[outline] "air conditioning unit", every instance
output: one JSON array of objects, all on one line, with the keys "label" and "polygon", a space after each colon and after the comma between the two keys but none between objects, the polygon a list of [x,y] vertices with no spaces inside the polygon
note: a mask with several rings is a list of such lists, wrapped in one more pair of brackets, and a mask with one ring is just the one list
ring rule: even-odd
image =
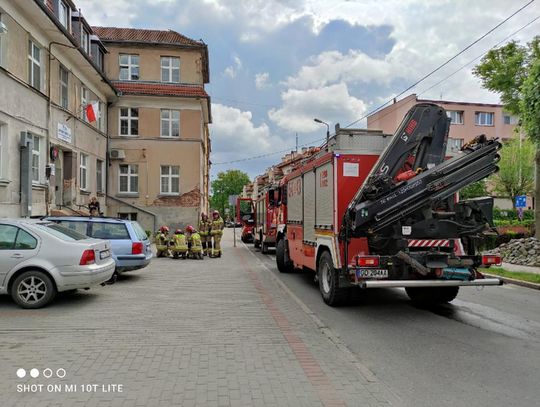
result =
[{"label": "air conditioning unit", "polygon": [[110,159],[124,159],[125,157],[125,151],[120,149],[111,149],[110,154]]}]

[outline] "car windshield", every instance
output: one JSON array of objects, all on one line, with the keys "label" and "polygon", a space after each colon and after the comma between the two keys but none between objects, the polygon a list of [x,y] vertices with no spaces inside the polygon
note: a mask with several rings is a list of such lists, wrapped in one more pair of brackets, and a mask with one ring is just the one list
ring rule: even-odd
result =
[{"label": "car windshield", "polygon": [[35,225],[38,228],[56,237],[66,241],[75,241],[87,239],[88,237],[85,235],[70,229],[64,227],[54,223],[40,223]]},{"label": "car windshield", "polygon": [[146,233],[140,225],[136,221],[132,221],[131,223],[138,238],[142,241],[147,239],[147,235]]}]

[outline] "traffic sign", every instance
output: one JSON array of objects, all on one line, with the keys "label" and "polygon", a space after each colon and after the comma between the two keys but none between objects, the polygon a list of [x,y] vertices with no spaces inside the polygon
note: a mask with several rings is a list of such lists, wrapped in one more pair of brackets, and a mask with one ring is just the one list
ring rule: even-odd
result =
[{"label": "traffic sign", "polygon": [[526,208],[526,197],[525,195],[515,196],[515,207],[518,208]]}]

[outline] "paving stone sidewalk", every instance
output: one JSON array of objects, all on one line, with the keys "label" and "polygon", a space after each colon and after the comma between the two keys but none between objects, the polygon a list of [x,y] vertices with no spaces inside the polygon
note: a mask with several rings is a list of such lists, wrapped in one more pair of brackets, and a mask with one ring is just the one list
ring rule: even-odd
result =
[{"label": "paving stone sidewalk", "polygon": [[[351,355],[339,348],[282,288],[259,261],[242,245],[232,248],[232,232],[228,229],[224,239],[224,257],[220,259],[190,260],[156,259],[149,268],[128,274],[115,285],[62,296],[51,306],[40,310],[22,310],[13,305],[8,297],[0,297],[0,406],[323,406],[379,406],[398,405],[399,401],[384,384],[360,369]],[[22,367],[27,373],[24,378],[17,378],[16,371]],[[41,374],[33,379],[29,373],[33,367]]]}]

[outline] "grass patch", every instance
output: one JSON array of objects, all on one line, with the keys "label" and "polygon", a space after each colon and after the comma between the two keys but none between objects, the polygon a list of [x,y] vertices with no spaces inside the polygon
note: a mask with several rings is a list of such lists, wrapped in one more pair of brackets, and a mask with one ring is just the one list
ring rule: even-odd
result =
[{"label": "grass patch", "polygon": [[538,274],[527,272],[522,272],[508,271],[502,268],[496,267],[490,267],[489,269],[485,269],[485,272],[489,274],[494,274],[503,277],[511,278],[513,279],[530,282],[540,284],[540,274]]}]

